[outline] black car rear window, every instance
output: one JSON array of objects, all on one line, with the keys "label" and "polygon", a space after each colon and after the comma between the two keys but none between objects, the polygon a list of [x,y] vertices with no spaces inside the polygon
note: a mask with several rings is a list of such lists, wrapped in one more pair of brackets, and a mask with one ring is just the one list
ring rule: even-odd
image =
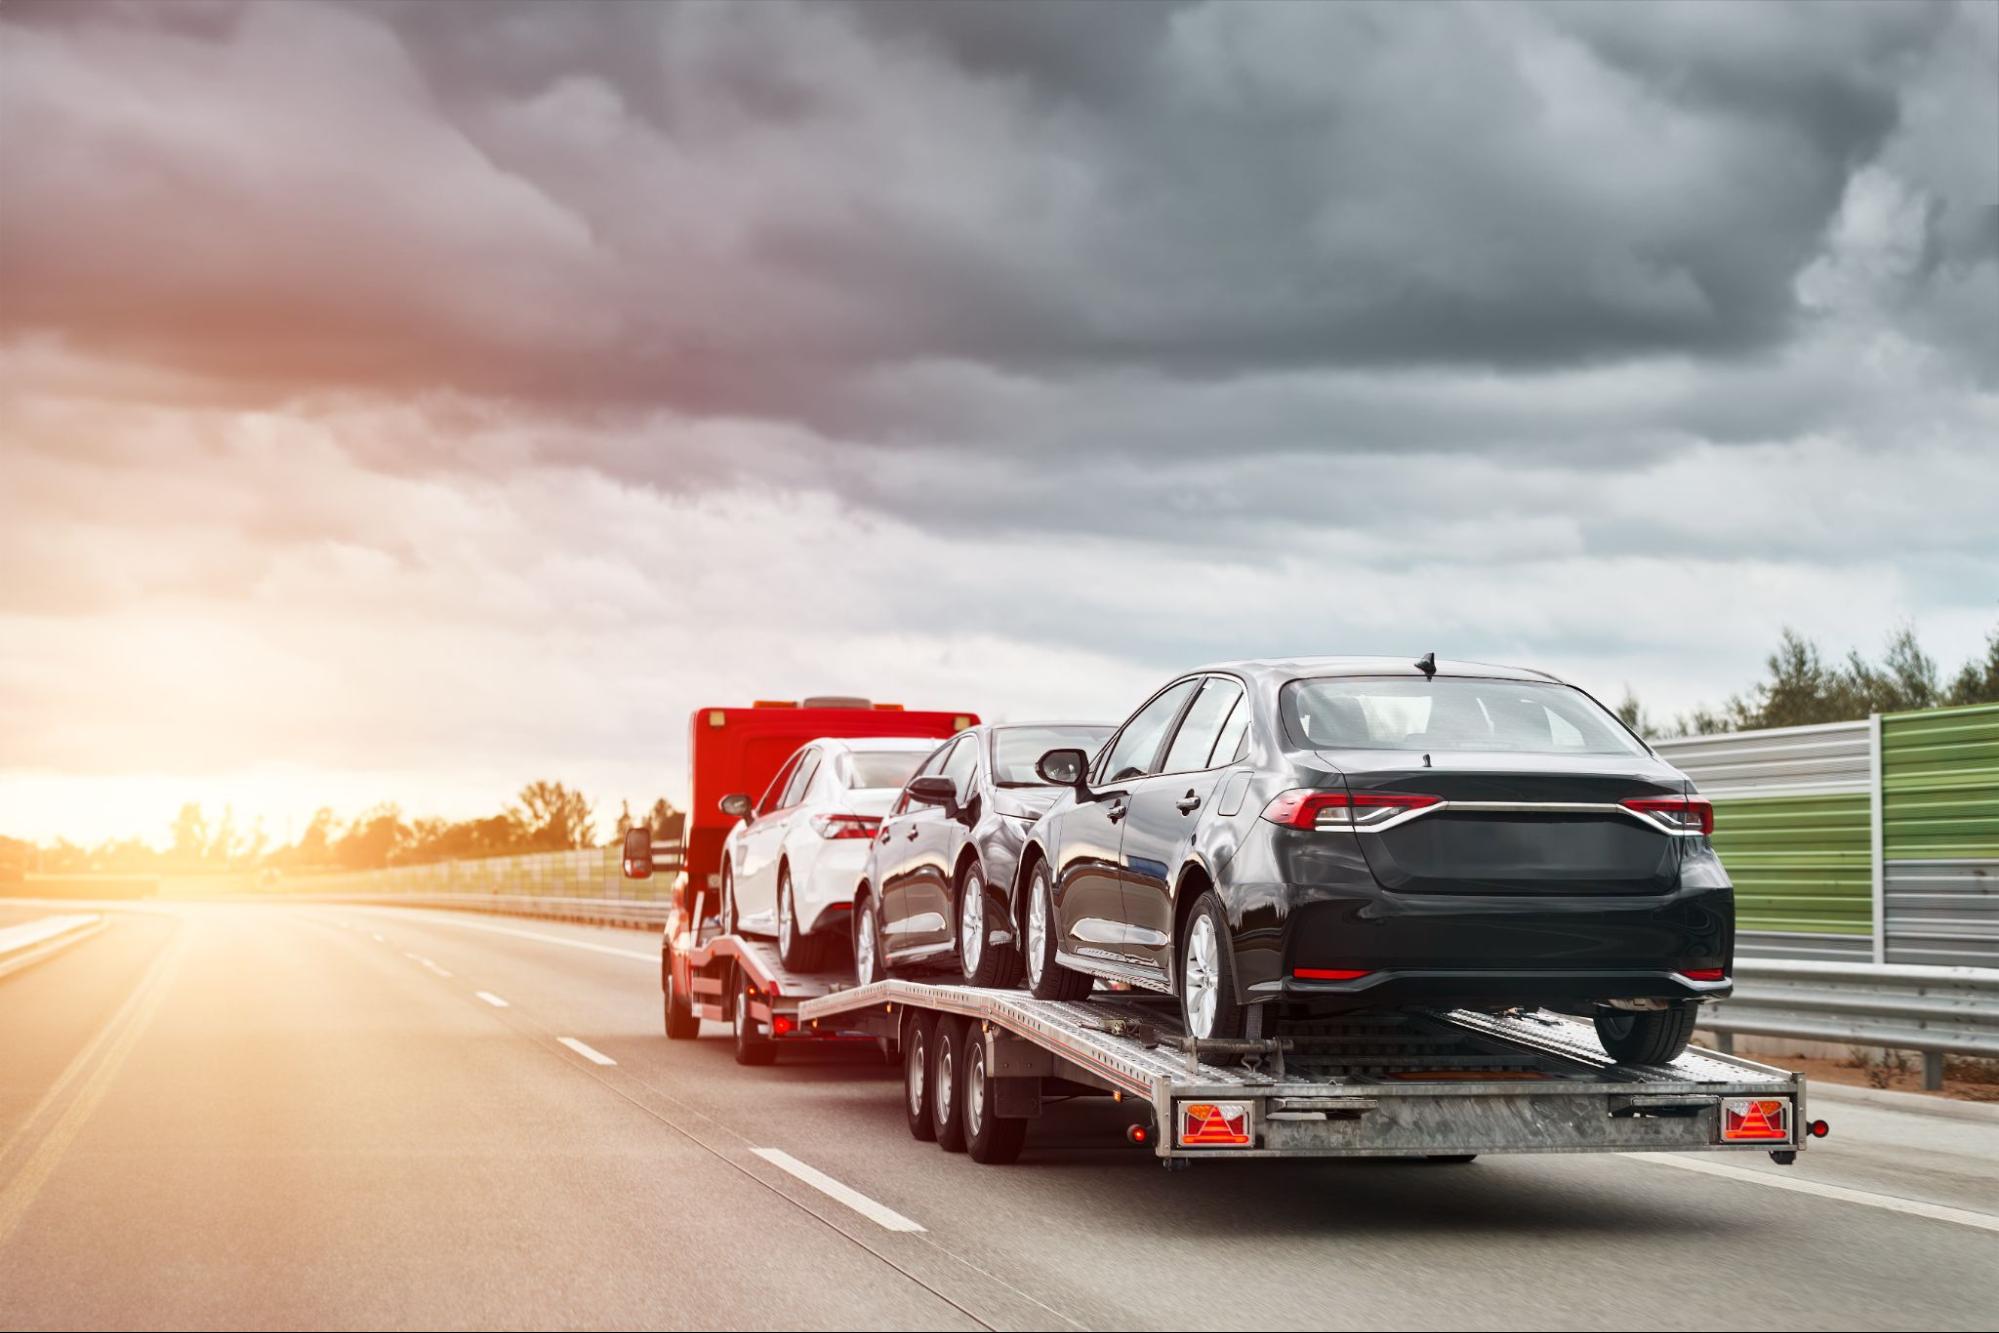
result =
[{"label": "black car rear window", "polygon": [[1453,750],[1561,754],[1646,754],[1644,747],[1613,717],[1582,692],[1559,683],[1455,677],[1422,680],[1400,677],[1332,677],[1289,681],[1281,690],[1281,710],[1286,728],[1295,744],[1318,749],[1399,749],[1428,752]]}]

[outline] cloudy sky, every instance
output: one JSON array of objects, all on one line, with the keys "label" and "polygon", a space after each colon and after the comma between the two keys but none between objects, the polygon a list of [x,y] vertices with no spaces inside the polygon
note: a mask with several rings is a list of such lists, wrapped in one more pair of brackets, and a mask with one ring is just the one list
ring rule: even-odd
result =
[{"label": "cloudy sky", "polygon": [[6,3],[0,34],[0,832],[40,837],[162,832],[181,799],[227,803],[281,837],[319,804],[484,813],[532,776],[569,780],[609,806],[683,791],[686,713],[698,705],[834,691],[1004,716],[1117,716],[1167,673],[1216,657],[1313,651],[1447,654],[1539,665],[1665,713],[1742,687],[1783,625],[1870,650],[1904,621],[1953,666],[1999,617],[1999,4],[878,4]]}]

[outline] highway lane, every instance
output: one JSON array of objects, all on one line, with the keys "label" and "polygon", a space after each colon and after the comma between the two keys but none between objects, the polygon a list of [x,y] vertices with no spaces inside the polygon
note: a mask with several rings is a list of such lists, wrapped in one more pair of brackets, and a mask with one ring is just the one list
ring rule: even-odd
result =
[{"label": "highway lane", "polygon": [[[159,957],[179,954],[149,1017],[0,1246],[0,1324],[862,1326],[1611,1326],[1684,1322],[1722,1326],[1988,1327],[1999,1301],[1999,1233],[1620,1157],[1492,1158],[1465,1168],[1368,1163],[1204,1165],[1171,1175],[1118,1141],[1116,1107],[1080,1104],[1043,1120],[1020,1166],[991,1169],[910,1141],[900,1122],[898,1073],[857,1055],[743,1071],[721,1038],[670,1044],[659,1034],[656,942],[645,934],[499,918],[330,907],[195,907],[118,928],[0,986],[0,1047],[27,1057],[0,1076],[0,1132],[15,1138],[28,1109],[136,991]],[[1999,1124],[1826,1102],[1836,1133],[1786,1176],[1987,1212],[1999,1197]],[[758,1149],[786,1154],[922,1231],[896,1231],[774,1166]],[[0,1224],[19,1186],[24,1145],[0,1153]],[[711,1234],[695,1244],[682,1233],[683,1203],[698,1199]],[[52,1107],[20,1138],[46,1145]],[[1777,1171],[1762,1158],[1729,1157],[1749,1171]]]}]

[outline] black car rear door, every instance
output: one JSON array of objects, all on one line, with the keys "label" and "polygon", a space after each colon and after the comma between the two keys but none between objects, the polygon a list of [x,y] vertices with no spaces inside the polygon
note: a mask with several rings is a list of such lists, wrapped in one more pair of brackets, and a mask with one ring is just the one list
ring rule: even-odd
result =
[{"label": "black car rear door", "polygon": [[1122,844],[1124,914],[1127,922],[1126,951],[1131,964],[1170,977],[1175,909],[1175,885],[1192,849],[1195,833],[1212,805],[1217,785],[1237,749],[1232,740],[1227,754],[1215,754],[1222,736],[1239,737],[1239,731],[1229,725],[1237,708],[1245,708],[1243,684],[1232,677],[1216,675],[1204,678],[1150,775],[1132,784]]}]

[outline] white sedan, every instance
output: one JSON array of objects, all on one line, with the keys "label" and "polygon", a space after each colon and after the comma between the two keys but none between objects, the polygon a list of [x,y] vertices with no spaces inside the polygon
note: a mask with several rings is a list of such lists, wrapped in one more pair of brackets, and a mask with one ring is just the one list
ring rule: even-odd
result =
[{"label": "white sedan", "polygon": [[848,936],[854,889],[883,818],[918,765],[942,743],[935,739],[871,738],[843,739],[821,738],[804,745],[788,759],[756,805],[746,811],[726,839],[723,851],[722,922],[726,931],[777,938],[786,967],[810,971],[822,965],[827,949]]}]

